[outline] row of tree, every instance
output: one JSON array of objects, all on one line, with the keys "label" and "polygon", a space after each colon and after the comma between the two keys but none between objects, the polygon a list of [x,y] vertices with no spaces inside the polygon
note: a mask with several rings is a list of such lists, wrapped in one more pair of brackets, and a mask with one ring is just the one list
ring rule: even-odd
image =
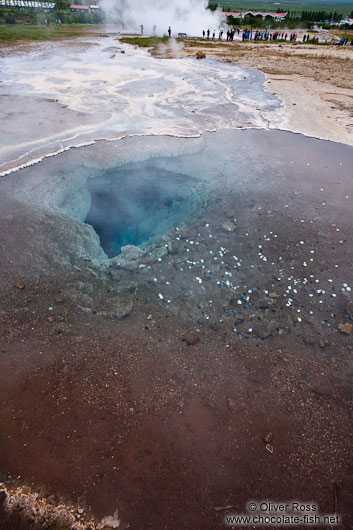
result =
[{"label": "row of tree", "polygon": [[305,21],[318,22],[338,22],[342,20],[343,18],[343,14],[341,13],[336,12],[316,11],[302,11],[301,16],[301,20]]},{"label": "row of tree", "polygon": [[44,24],[44,18],[50,19],[50,22],[55,23],[55,20],[58,16],[63,24],[100,24],[105,22],[105,16],[103,11],[101,11],[90,13],[72,13],[69,11],[59,11],[52,13],[43,13],[43,11],[31,10],[24,10],[18,7],[14,7],[10,9],[4,8],[0,9],[0,23],[11,24],[21,23],[28,24]]}]

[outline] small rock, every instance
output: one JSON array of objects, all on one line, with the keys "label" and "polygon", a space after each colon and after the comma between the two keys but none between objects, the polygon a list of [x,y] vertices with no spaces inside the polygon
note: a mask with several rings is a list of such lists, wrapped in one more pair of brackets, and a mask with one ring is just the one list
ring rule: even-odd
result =
[{"label": "small rock", "polygon": [[200,51],[197,51],[196,55],[196,59],[201,60],[199,59],[204,59],[206,56],[204,52],[199,50]]},{"label": "small rock", "polygon": [[80,280],[77,284],[77,288],[79,291],[83,291],[85,288],[85,284],[81,281]]},{"label": "small rock", "polygon": [[236,400],[233,398],[228,398],[228,408],[233,411],[236,410],[237,406]]},{"label": "small rock", "polygon": [[25,285],[20,282],[15,282],[14,285],[14,287],[16,287],[20,289],[24,289]]},{"label": "small rock", "polygon": [[52,334],[54,334],[61,335],[69,330],[69,326],[63,322],[59,322],[52,330]]},{"label": "small rock", "polygon": [[149,256],[145,256],[147,257],[144,257],[139,260],[139,264],[142,265],[148,265],[152,263],[152,258]]},{"label": "small rock", "polygon": [[55,506],[57,503],[57,499],[55,495],[51,495],[47,497],[47,504],[52,505],[50,506]]},{"label": "small rock", "polygon": [[319,343],[320,348],[324,348],[325,346],[325,342],[322,338],[321,340],[320,338]]},{"label": "small rock", "polygon": [[109,516],[108,517],[104,517],[98,525],[98,527],[97,525],[98,530],[112,529],[119,528],[120,524],[120,520],[113,518],[115,517]]},{"label": "small rock", "polygon": [[258,293],[254,293],[254,294],[251,299],[251,300],[256,308],[261,309],[268,309],[273,303],[272,299],[268,298],[270,297],[258,295]]},{"label": "small rock", "polygon": [[190,237],[190,233],[184,230],[177,230],[176,233],[181,239],[188,239]]},{"label": "small rock", "polygon": [[133,245],[127,245],[121,247],[121,255],[127,260],[135,260],[140,258],[143,256],[144,252],[142,249]]},{"label": "small rock", "polygon": [[162,247],[157,247],[152,250],[151,253],[151,259],[154,261],[162,258],[168,254],[168,247],[164,246],[160,246]]},{"label": "small rock", "polygon": [[222,229],[227,232],[232,232],[236,230],[237,226],[233,223],[229,221],[226,222],[222,224]]},{"label": "small rock", "polygon": [[63,303],[63,298],[59,296],[56,296],[55,298],[55,302],[58,303],[58,304]]},{"label": "small rock", "polygon": [[114,259],[113,266],[114,266],[119,269],[125,269],[123,270],[133,271],[137,269],[140,263],[136,260],[128,260],[123,257],[119,257]]},{"label": "small rock", "polygon": [[273,438],[273,433],[270,431],[268,431],[262,434],[262,438],[265,444],[270,444],[272,442]]},{"label": "small rock", "polygon": [[49,323],[53,323],[55,320],[53,317],[49,316],[47,320]]},{"label": "small rock", "polygon": [[52,511],[50,517],[49,522],[53,524],[54,525],[52,526],[57,525],[58,528],[63,527],[68,527],[72,526],[75,522],[75,520],[72,514],[65,508],[63,508],[59,506]]},{"label": "small rock", "polygon": [[271,336],[275,330],[275,326],[272,321],[263,320],[261,321],[256,321],[253,325],[253,331],[259,338],[264,339],[265,339]]},{"label": "small rock", "polygon": [[273,299],[279,298],[281,296],[277,294],[278,293],[272,292],[270,294],[269,292],[269,297]]},{"label": "small rock", "polygon": [[348,315],[351,320],[353,320],[353,302],[352,302],[350,303],[349,303],[346,310]]},{"label": "small rock", "polygon": [[194,345],[199,342],[200,338],[199,334],[198,333],[194,331],[190,331],[184,335],[182,340],[186,342],[189,345]]},{"label": "small rock", "polygon": [[347,335],[351,335],[353,331],[353,325],[348,323],[347,323],[339,325],[339,328],[342,333]]},{"label": "small rock", "polygon": [[129,302],[120,302],[118,301],[114,303],[114,307],[113,311],[117,319],[121,320],[126,317],[131,313],[133,306],[132,302],[128,301]]}]

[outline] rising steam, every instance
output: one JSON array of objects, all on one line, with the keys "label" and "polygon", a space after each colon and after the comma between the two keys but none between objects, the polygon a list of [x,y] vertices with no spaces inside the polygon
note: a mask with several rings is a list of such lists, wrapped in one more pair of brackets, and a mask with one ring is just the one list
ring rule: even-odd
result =
[{"label": "rising steam", "polygon": [[143,25],[145,34],[152,34],[155,26],[155,31],[157,35],[161,35],[166,34],[170,25],[174,35],[180,32],[186,33],[191,36],[200,36],[203,30],[216,30],[220,27],[221,15],[217,12],[214,13],[206,9],[207,5],[207,0],[101,0],[100,5],[108,16],[110,20],[120,24],[123,29],[127,30],[140,32],[140,26]]}]

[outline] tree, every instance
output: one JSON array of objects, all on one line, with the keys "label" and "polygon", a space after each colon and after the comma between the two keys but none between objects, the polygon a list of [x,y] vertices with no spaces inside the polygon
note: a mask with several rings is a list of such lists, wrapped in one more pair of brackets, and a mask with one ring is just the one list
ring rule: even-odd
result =
[{"label": "tree", "polygon": [[55,10],[58,11],[68,11],[70,7],[70,2],[67,0],[56,0],[55,5]]},{"label": "tree", "polygon": [[216,3],[209,2],[208,5],[207,9],[209,9],[211,11],[216,11],[217,7],[218,9],[218,4]]}]

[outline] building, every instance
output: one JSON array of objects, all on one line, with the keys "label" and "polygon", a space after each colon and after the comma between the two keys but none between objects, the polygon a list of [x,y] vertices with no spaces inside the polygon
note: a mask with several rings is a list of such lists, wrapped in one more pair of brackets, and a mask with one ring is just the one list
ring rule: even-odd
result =
[{"label": "building", "polygon": [[56,7],[54,2],[45,2],[26,0],[0,0],[0,7],[18,7],[28,9],[33,9],[52,10]]},{"label": "building", "polygon": [[223,13],[227,16],[232,16],[235,18],[260,18],[264,20],[267,18],[271,18],[275,20],[276,21],[284,21],[286,16],[288,12],[277,13],[271,12],[249,11],[245,11],[247,12],[225,12]]},{"label": "building", "polygon": [[76,5],[72,4],[71,6],[70,4],[70,10],[71,12],[82,13],[91,13],[96,12],[100,9],[99,6],[94,4],[90,5]]},{"label": "building", "polygon": [[72,4],[71,6],[70,4],[70,11],[73,12],[85,13],[89,13],[89,6],[87,5],[76,5]]}]

